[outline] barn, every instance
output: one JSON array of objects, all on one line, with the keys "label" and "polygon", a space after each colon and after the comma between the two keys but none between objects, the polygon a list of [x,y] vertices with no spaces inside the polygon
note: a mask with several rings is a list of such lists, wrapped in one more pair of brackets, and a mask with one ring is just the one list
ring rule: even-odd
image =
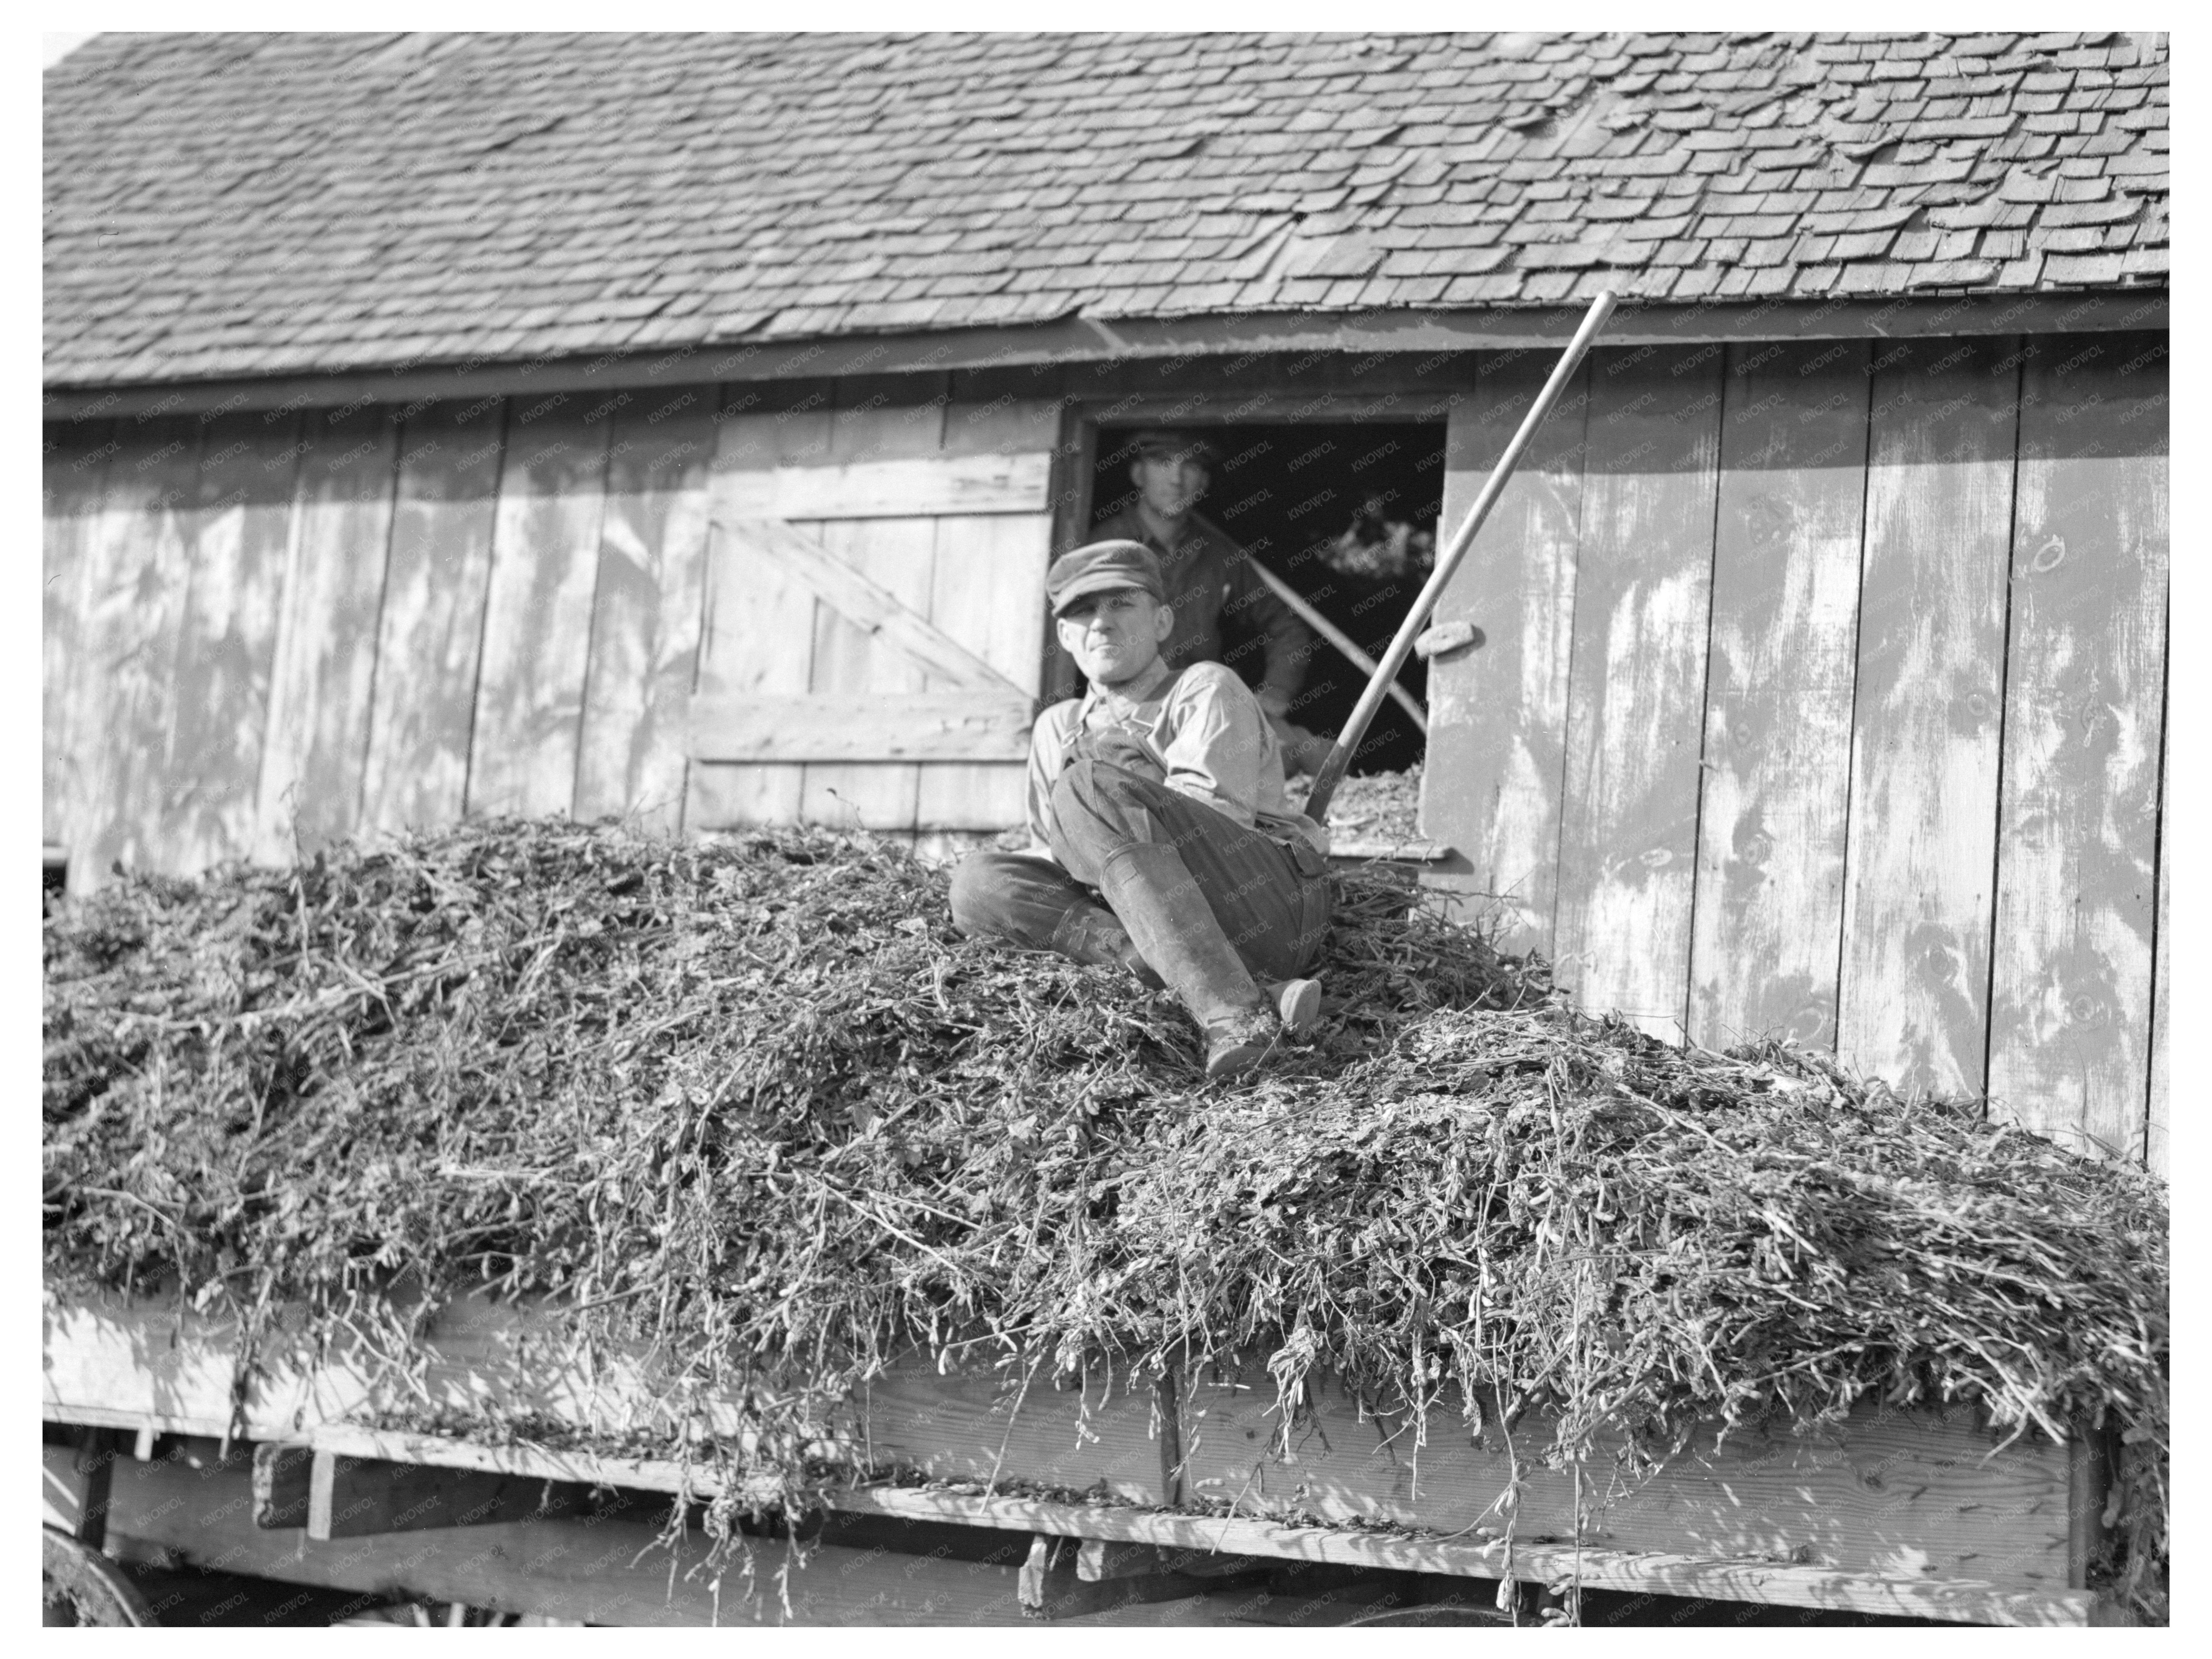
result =
[{"label": "barn", "polygon": [[[100,36],[46,75],[44,819],[49,881],[93,886],[114,867],[179,873],[483,813],[623,815],[690,835],[797,821],[896,835],[944,853],[1016,822],[1027,722],[1073,682],[1044,626],[1045,565],[1127,499],[1131,434],[1157,426],[1204,432],[1217,453],[1204,512],[1370,652],[1404,619],[1419,573],[1346,574],[1317,555],[1368,510],[1416,531],[1457,522],[1593,296],[1622,303],[1441,605],[1473,638],[1409,675],[1427,726],[1389,709],[1357,766],[1420,772],[1429,882],[1601,1008],[1709,1047],[1783,1033],[1907,1090],[1971,1093],[2074,1146],[2166,1169],[2167,48],[2162,34],[1539,36]],[[1301,717],[1329,730],[1359,682],[1323,650]]]}]

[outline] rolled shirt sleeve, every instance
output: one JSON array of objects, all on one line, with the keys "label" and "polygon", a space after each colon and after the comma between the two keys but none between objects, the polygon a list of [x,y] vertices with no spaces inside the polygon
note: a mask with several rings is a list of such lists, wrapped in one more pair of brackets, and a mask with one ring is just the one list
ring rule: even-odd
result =
[{"label": "rolled shirt sleeve", "polygon": [[1217,663],[1197,664],[1182,672],[1170,696],[1170,718],[1162,724],[1172,728],[1172,735],[1160,750],[1166,766],[1166,787],[1206,804],[1245,828],[1255,827],[1256,805],[1280,792],[1281,763],[1277,739],[1254,697],[1233,672]]},{"label": "rolled shirt sleeve", "polygon": [[1024,850],[1050,857],[1048,830],[1052,789],[1066,763],[1072,741],[1079,726],[1083,704],[1079,699],[1070,699],[1047,708],[1033,724],[1025,787],[1025,818],[1030,845]]}]

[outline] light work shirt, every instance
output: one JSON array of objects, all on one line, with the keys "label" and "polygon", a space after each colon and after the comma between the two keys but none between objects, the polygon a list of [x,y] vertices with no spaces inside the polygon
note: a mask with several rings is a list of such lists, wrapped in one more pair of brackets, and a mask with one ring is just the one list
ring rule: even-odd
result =
[{"label": "light work shirt", "polygon": [[1233,671],[1217,662],[1201,662],[1176,671],[1161,663],[1139,680],[1131,696],[1094,685],[1081,697],[1056,703],[1040,714],[1033,728],[1027,781],[1027,824],[1033,853],[1047,849],[1051,792],[1081,733],[1116,729],[1138,739],[1158,764],[1166,787],[1202,802],[1236,823],[1279,840],[1302,839],[1319,852],[1328,852],[1327,832],[1311,819],[1287,808],[1280,742],[1254,696]]}]

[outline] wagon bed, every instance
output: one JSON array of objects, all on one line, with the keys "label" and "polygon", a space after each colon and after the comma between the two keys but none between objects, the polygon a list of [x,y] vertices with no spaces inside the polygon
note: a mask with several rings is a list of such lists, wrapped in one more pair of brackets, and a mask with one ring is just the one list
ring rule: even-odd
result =
[{"label": "wagon bed", "polygon": [[[1239,1571],[1312,1563],[1467,1581],[1468,1606],[1490,1604],[1498,1581],[1981,1624],[2077,1626],[2119,1620],[2118,1607],[2085,1585],[2107,1475],[2094,1437],[1997,1437],[1967,1408],[1862,1408],[1835,1426],[1768,1425],[1702,1436],[1646,1481],[1627,1483],[1595,1459],[1577,1473],[1537,1463],[1546,1424],[1468,1426],[1449,1396],[1424,1426],[1370,1410],[1331,1382],[1313,1387],[1285,1443],[1272,1379],[1258,1366],[1054,1388],[1016,1369],[939,1372],[917,1358],[866,1383],[818,1451],[858,1468],[900,1474],[832,1492],[833,1538],[754,1612],[797,1623],[983,1624],[1049,1615],[1108,1622],[1216,1622],[1190,1599]],[[235,1326],[168,1308],[88,1299],[51,1301],[45,1316],[43,1411],[48,1422],[131,1435],[137,1455],[105,1463],[60,1445],[47,1448],[48,1520],[81,1528],[101,1503],[110,1555],[609,1623],[690,1623],[745,1616],[647,1553],[657,1523],[581,1513],[573,1498],[587,1487],[709,1498],[720,1489],[701,1467],[372,1427],[411,1410],[481,1421],[488,1407],[605,1445],[629,1433],[672,1445],[684,1436],[630,1356],[581,1352],[556,1313],[471,1299],[440,1313],[407,1384],[391,1369],[341,1352],[312,1371],[272,1364],[232,1419]],[[1496,1507],[1519,1461],[1524,1485],[1510,1539]],[[963,1528],[957,1550],[916,1541]],[[737,1419],[709,1407],[708,1428],[732,1433]],[[704,1553],[696,1537],[675,1558],[688,1566]]]}]

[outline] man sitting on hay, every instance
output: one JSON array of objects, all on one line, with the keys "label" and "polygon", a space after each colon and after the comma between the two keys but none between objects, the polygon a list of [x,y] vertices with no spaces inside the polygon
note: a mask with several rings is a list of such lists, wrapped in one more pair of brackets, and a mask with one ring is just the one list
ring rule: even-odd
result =
[{"label": "man sitting on hay", "polygon": [[1056,951],[1085,963],[1121,966],[1176,993],[1207,1036],[1206,1076],[1223,1079],[1261,1064],[1284,1035],[1303,1036],[1319,1015],[1319,983],[1304,975],[1320,957],[1330,918],[1323,831],[1311,819],[1287,810],[1280,743],[1257,701],[1233,671],[1215,661],[1170,668],[1160,652],[1175,623],[1158,558],[1139,542],[1109,539],[1066,553],[1048,572],[1048,592],[1060,640],[1089,678],[1086,694],[1047,708],[1032,729],[1026,801],[1030,848],[1023,853],[975,852],[959,864],[950,887],[953,921],[965,934]]}]

